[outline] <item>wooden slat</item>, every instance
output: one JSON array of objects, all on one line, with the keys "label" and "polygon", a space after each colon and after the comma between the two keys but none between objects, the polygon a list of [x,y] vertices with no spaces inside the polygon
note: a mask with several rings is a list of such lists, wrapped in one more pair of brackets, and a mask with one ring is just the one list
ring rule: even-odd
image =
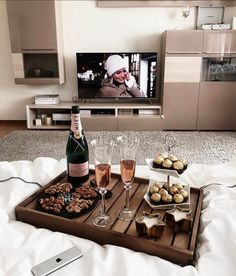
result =
[{"label": "wooden slat", "polygon": [[[203,198],[203,191],[201,190],[200,189],[198,195],[198,200],[196,209],[195,218],[193,225],[193,229],[192,230],[190,243],[189,248],[193,253],[196,245],[196,243],[198,230],[200,219],[200,215],[202,206]],[[196,188],[195,193],[197,190]]]},{"label": "wooden slat", "polygon": [[[146,185],[139,185],[138,188],[133,195],[130,195],[130,209],[133,210],[138,210],[141,202],[140,203],[140,198],[143,198],[144,194],[145,194],[147,189]],[[129,227],[132,222],[132,221],[128,223],[124,223],[123,221],[118,219],[114,225],[113,224],[112,230],[120,232],[125,233],[127,232]]]},{"label": "wooden slat", "polygon": [[[187,249],[189,248],[189,244],[191,236],[189,233],[185,233],[179,232],[181,233],[176,233],[176,234],[173,241],[173,245],[179,247],[179,248],[183,248]],[[192,193],[190,197],[190,203],[191,217],[195,218],[195,214],[198,201],[198,194],[194,193]]]},{"label": "wooden slat", "polygon": [[[109,214],[110,214],[110,212],[109,210],[114,203],[122,192],[123,188],[122,185],[118,185],[118,181],[120,181],[116,178],[111,180],[109,185],[108,188],[108,189],[112,190],[112,197],[108,199],[105,200],[105,207]],[[81,217],[74,219],[78,222],[83,222],[87,224],[92,224],[92,223],[91,219],[99,214],[100,210],[100,204],[90,213],[86,214]],[[110,185],[115,185],[112,187],[110,189]]]},{"label": "wooden slat", "polygon": [[[117,217],[118,211],[124,207],[125,199],[125,193],[122,182],[121,182],[117,184],[123,188],[122,192],[114,203],[112,207],[109,211],[108,213],[112,216],[115,220],[114,224],[112,225],[110,229],[118,232],[123,233],[123,229],[122,227],[120,228],[115,226],[118,222],[118,225],[120,220]],[[134,192],[135,192],[138,187],[138,185],[137,183],[133,183],[132,187],[129,191],[129,194],[131,198]],[[127,223],[128,222],[123,222],[123,227],[126,227]]]},{"label": "wooden slat", "polygon": [[[94,210],[78,218],[70,219],[60,217],[35,210],[35,203],[40,194],[48,187],[58,182],[65,182],[67,178],[66,172],[64,172],[41,189],[19,204],[16,208],[16,218],[23,221],[39,227],[43,227],[55,231],[60,231],[89,239],[101,244],[112,244],[129,248],[136,251],[145,252],[149,254],[158,256],[182,265],[186,265],[192,262],[194,257],[194,252],[197,239],[197,234],[200,216],[203,194],[199,189],[191,188],[191,207],[194,218],[193,228],[191,233],[174,233],[173,229],[166,225],[161,239],[148,239],[138,235],[136,231],[135,220],[129,222],[125,222],[117,218],[117,213],[119,209],[123,208],[124,204],[124,197],[125,191],[119,174],[113,174],[108,187],[113,193],[112,197],[106,200],[106,208],[108,212],[114,219],[114,224],[109,228],[99,228],[93,225],[92,218],[100,212],[100,204],[97,205]],[[166,210],[153,210],[143,198],[148,188],[148,179],[136,178],[130,191],[130,208],[137,209],[136,217],[142,216],[144,211],[148,213],[160,213],[162,220]],[[91,175],[88,182],[94,178],[94,171],[90,170]]]}]

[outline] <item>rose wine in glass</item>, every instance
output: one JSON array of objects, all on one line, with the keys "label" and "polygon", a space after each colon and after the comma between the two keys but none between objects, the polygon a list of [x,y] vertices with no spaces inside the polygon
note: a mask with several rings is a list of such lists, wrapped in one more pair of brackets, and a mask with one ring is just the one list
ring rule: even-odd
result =
[{"label": "rose wine in glass", "polygon": [[91,144],[94,150],[95,168],[95,177],[98,188],[101,195],[101,208],[100,212],[97,216],[93,218],[93,224],[99,227],[106,227],[112,224],[113,222],[112,218],[106,213],[105,202],[105,194],[107,193],[107,189],[106,188],[110,181],[111,169],[111,161],[114,143],[113,142],[107,143],[101,140],[93,140],[92,139]]},{"label": "rose wine in glass", "polygon": [[109,164],[97,164],[99,165],[95,165],[95,179],[96,177],[97,186],[101,189],[106,188],[109,183],[110,179],[111,167]]},{"label": "rose wine in glass", "polygon": [[132,183],[134,178],[135,173],[135,169],[136,163],[134,160],[122,160],[120,163],[121,175],[122,181],[126,183]]},{"label": "rose wine in glass", "polygon": [[124,185],[125,191],[125,205],[123,209],[118,212],[118,218],[125,221],[129,221],[133,219],[135,215],[136,210],[131,210],[129,206],[129,190],[131,189],[135,174],[136,161],[136,157],[137,149],[139,144],[139,140],[135,138],[135,139],[130,138],[132,137],[121,136],[117,138],[117,139],[120,149],[120,166],[121,178]]}]

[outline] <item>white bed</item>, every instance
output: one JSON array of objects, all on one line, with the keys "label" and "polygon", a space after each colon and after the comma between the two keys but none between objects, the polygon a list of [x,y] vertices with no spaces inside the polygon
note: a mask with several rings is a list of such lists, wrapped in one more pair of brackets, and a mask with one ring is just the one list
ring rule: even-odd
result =
[{"label": "white bed", "polygon": [[[0,276],[24,276],[31,275],[31,268],[35,265],[75,245],[83,251],[83,257],[57,271],[51,275],[106,276],[161,275],[165,276],[170,275],[192,276],[197,275],[232,276],[236,275],[236,188],[226,187],[236,184],[236,160],[227,163],[212,166],[192,164],[180,179],[187,184],[198,187],[213,183],[221,183],[221,186],[212,185],[205,189],[197,251],[196,265],[182,267],[160,258],[110,245],[102,246],[88,240],[57,232],[53,232],[45,229],[38,229],[33,226],[15,220],[14,210],[15,206],[39,188],[37,185],[25,183],[17,179],[12,179],[5,182],[0,182]],[[32,162],[27,161],[5,162],[0,162],[0,180],[15,176],[20,177],[28,181],[35,181],[44,185],[60,173],[66,169],[65,159],[58,161],[51,158],[37,158]],[[156,177],[160,180],[166,176],[150,173],[147,167],[139,166],[137,170],[136,176],[149,177]],[[113,165],[113,170],[117,171],[118,167]]]}]

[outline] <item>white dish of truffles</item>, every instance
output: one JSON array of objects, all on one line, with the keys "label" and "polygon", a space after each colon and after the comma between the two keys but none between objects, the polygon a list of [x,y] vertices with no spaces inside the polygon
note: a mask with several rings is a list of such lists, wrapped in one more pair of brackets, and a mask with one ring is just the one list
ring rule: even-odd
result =
[{"label": "white dish of truffles", "polygon": [[145,195],[144,194],[144,198],[151,208],[156,209],[169,209],[175,207],[173,206],[185,207],[189,207],[190,203],[190,186],[179,183],[175,183],[171,185],[168,190],[168,188],[166,182],[158,181],[151,179],[150,178],[148,189]]},{"label": "white dish of truffles", "polygon": [[187,168],[188,164],[186,160],[182,158],[177,157],[177,156],[166,153],[164,153],[157,155],[155,158],[151,159],[146,159],[146,162],[150,170],[156,171],[161,173],[175,177],[179,177]]}]

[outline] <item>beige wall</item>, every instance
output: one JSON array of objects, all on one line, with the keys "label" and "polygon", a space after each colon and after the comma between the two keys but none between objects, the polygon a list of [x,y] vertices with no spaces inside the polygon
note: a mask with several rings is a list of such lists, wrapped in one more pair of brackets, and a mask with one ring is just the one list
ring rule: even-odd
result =
[{"label": "beige wall", "polygon": [[[156,51],[160,54],[160,43],[161,33],[167,29],[194,29],[196,24],[197,11],[195,8],[191,8],[190,16],[184,21],[181,12],[181,8],[96,8],[96,1],[68,1],[62,1],[63,30],[64,34],[64,47],[66,78],[66,83],[63,85],[15,85],[13,80],[12,73],[11,52],[6,7],[5,1],[0,1],[0,98],[1,102],[0,115],[0,120],[22,120],[26,119],[25,110],[25,105],[33,102],[33,97],[38,94],[59,94],[62,100],[70,101],[73,95],[77,95],[77,85],[75,55],[76,52],[117,51]],[[225,22],[230,23],[233,16],[236,16],[236,8],[227,8],[225,15]]]}]

